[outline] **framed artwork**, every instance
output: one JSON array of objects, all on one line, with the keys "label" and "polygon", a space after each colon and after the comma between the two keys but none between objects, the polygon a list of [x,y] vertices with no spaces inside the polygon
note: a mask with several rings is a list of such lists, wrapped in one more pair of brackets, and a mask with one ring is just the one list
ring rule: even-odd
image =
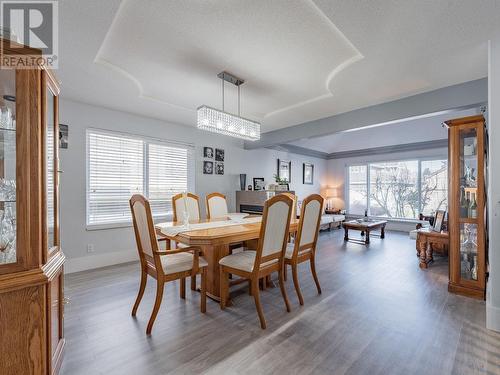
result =
[{"label": "framed artwork", "polygon": [[220,175],[224,175],[224,163],[222,162],[215,162],[215,174]]},{"label": "framed artwork", "polygon": [[255,191],[260,190],[265,190],[265,185],[264,178],[253,178],[253,188]]},{"label": "framed artwork", "polygon": [[211,147],[204,147],[203,150],[203,156],[204,158],[213,159],[214,157],[214,149]]},{"label": "framed artwork", "polygon": [[438,210],[435,215],[434,224],[432,230],[436,232],[441,232],[443,225],[446,212],[445,210]]},{"label": "framed artwork", "polygon": [[303,163],[303,184],[308,184],[312,185],[313,184],[314,174],[314,165],[310,163]]},{"label": "framed artwork", "polygon": [[59,124],[59,147],[62,149],[67,149],[68,147],[68,125],[63,124]]},{"label": "framed artwork", "polygon": [[284,160],[278,159],[277,162],[277,174],[280,179],[284,180],[288,183],[292,182],[291,181],[291,161]]},{"label": "framed artwork", "polygon": [[225,153],[224,149],[220,149],[216,148],[215,151],[215,160],[218,161],[223,162],[225,158]]},{"label": "framed artwork", "polygon": [[203,161],[203,174],[213,174],[213,162],[211,161]]}]

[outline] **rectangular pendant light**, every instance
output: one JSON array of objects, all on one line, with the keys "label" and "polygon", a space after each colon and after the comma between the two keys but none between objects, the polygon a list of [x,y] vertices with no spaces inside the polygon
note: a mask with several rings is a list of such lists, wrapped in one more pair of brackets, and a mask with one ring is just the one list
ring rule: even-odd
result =
[{"label": "rectangular pendant light", "polygon": [[252,141],[260,140],[260,123],[238,116],[204,105],[197,108],[197,127],[204,130],[247,140]]}]

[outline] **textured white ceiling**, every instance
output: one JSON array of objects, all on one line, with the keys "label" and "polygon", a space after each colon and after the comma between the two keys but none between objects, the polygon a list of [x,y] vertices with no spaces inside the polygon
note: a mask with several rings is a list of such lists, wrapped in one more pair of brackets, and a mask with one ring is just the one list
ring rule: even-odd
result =
[{"label": "textured white ceiling", "polygon": [[442,126],[442,122],[452,119],[479,114],[477,109],[470,109],[447,114],[412,120],[405,121],[393,124],[361,129],[353,131],[337,133],[324,136],[290,142],[289,144],[317,151],[329,153],[358,150],[388,146],[447,139],[447,129]]},{"label": "textured white ceiling", "polygon": [[[483,77],[487,74],[487,40],[493,32],[500,32],[500,0],[448,0],[432,1],[406,0],[359,0],[355,1],[329,0],[206,0],[139,1],[125,0],[66,0],[60,3],[60,67],[58,75],[62,81],[63,97],[188,125],[195,125],[197,107],[203,103],[220,107],[220,83],[215,75],[224,69],[246,78],[247,82],[242,87],[242,111],[244,115],[262,121],[264,132]],[[227,108],[235,110],[235,92],[227,87]]]},{"label": "textured white ceiling", "polygon": [[[361,58],[360,54],[312,2],[301,0],[222,0],[218,1],[127,1],[123,3],[96,58],[96,62],[117,70],[136,84],[141,98],[162,101],[177,107],[192,109],[202,104],[217,107],[221,106],[221,82],[216,76],[218,72],[226,70],[248,81],[242,86],[245,115],[258,119],[288,108],[299,107],[305,102],[310,102],[330,96],[329,85],[335,74]],[[236,97],[235,86],[228,85],[228,110],[235,111]]]}]

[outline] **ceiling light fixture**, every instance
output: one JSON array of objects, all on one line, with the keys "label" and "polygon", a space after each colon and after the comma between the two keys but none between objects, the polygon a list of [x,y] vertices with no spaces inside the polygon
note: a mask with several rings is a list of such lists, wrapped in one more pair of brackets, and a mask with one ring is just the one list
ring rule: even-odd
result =
[{"label": "ceiling light fixture", "polygon": [[[197,112],[197,128],[212,132],[253,141],[260,139],[260,123],[244,118],[240,116],[240,87],[245,81],[227,72],[222,72],[217,75],[222,80],[222,111],[205,105],[198,107]],[[238,114],[237,116],[224,111],[224,85],[225,81],[229,82],[238,87]]]}]

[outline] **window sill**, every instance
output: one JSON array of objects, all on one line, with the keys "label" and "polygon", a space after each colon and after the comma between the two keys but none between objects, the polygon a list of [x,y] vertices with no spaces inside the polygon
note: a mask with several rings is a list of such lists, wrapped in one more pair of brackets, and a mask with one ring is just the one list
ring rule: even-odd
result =
[{"label": "window sill", "polygon": [[[128,222],[113,223],[97,224],[87,224],[86,227],[86,231],[92,231],[107,230],[124,228],[128,228],[133,226],[132,222]],[[160,217],[155,217],[153,218],[155,223],[158,223],[172,220],[172,216],[162,216]]]}]

